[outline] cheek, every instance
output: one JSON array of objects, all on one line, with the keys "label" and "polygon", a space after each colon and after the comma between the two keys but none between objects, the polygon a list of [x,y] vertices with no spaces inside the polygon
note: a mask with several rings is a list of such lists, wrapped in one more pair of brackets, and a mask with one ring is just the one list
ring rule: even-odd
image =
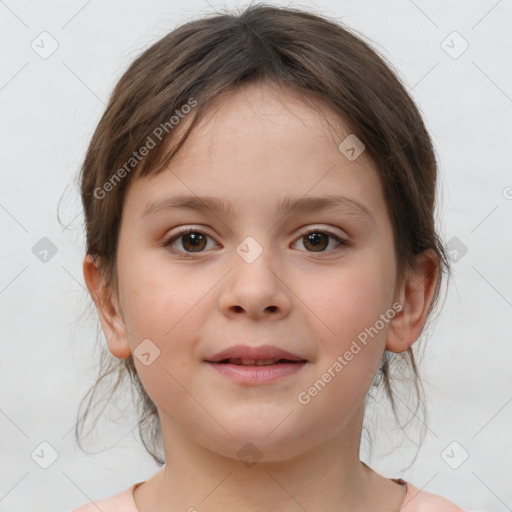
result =
[{"label": "cheek", "polygon": [[300,402],[310,418],[325,416],[327,410],[334,430],[341,428],[350,417],[359,411],[376,373],[383,353],[390,319],[386,322],[381,320],[381,315],[390,311],[389,294],[385,282],[378,270],[370,273],[367,268],[352,268],[345,273],[339,273],[328,280],[329,284],[324,294],[319,292],[311,298],[311,304],[315,304],[314,315],[309,315],[317,329],[315,333],[319,357],[315,378],[304,387],[302,398],[309,403]]},{"label": "cheek", "polygon": [[[316,293],[307,295],[309,303],[305,301],[314,314],[309,314],[313,325],[317,326],[316,335],[319,356],[317,377],[321,382],[311,382],[311,393],[317,393],[311,401],[311,410],[318,414],[329,409],[336,419],[335,423],[343,422],[350,410],[354,411],[364,398],[377,371],[384,349],[390,320],[393,316],[391,283],[394,277],[387,272],[386,262],[369,256],[359,258],[356,263],[337,270],[324,279],[324,286],[318,286],[318,280],[312,288]],[[387,321],[380,319],[388,312]]]},{"label": "cheek", "polygon": [[[200,309],[200,297],[206,293],[205,284],[196,279],[187,278],[187,272],[178,272],[169,266],[156,261],[150,263],[135,255],[131,260],[119,264],[122,300],[134,336],[152,338],[159,344],[164,344],[170,339],[175,338],[175,331],[189,325],[195,310]],[[135,338],[133,342],[138,343],[140,339]]]},{"label": "cheek", "polygon": [[371,327],[392,305],[390,300],[392,292],[389,285],[390,280],[382,268],[361,265],[348,267],[332,273],[324,280],[325,286],[318,286],[318,280],[314,288],[315,293],[303,291],[302,296],[309,298],[305,302],[320,321],[315,324],[322,325],[330,348],[341,348],[346,342],[356,338],[358,334]]},{"label": "cheek", "polygon": [[[197,276],[191,279],[190,271],[178,273],[168,265],[138,265],[135,257],[129,264],[119,269],[123,272],[121,293],[129,335],[130,344],[139,376],[150,397],[155,401],[166,399],[165,393],[171,393],[175,401],[183,391],[172,376],[184,384],[200,355],[199,344],[198,327],[204,323],[209,311],[207,297],[217,279]],[[137,359],[144,346],[148,346],[151,361],[155,353],[154,362],[147,366],[143,362],[143,358]]]},{"label": "cheek", "polygon": [[[130,342],[138,375],[146,392],[154,403],[163,408],[164,413],[180,414],[175,411],[186,411],[194,408],[194,404],[181,386],[190,387],[187,379],[195,363],[193,356],[196,352],[198,341],[196,330],[202,321],[202,304],[200,298],[208,292],[198,283],[175,276],[165,275],[163,268],[148,268],[143,271],[128,273],[124,283],[124,303],[129,314]],[[150,364],[145,364],[144,357],[140,357],[143,352],[150,353]],[[172,403],[172,412],[165,409]],[[142,352],[142,346],[149,347]]]}]

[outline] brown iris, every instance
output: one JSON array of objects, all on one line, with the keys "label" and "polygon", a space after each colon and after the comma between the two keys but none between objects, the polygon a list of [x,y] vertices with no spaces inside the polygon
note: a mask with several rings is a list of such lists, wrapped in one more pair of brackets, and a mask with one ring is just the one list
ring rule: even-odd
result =
[{"label": "brown iris", "polygon": [[[206,235],[199,233],[193,232],[191,233],[186,233],[182,235],[182,244],[183,248],[189,252],[200,252],[205,248],[206,244]],[[190,244],[187,244],[187,240],[189,240]],[[191,245],[188,248],[187,245]]]},{"label": "brown iris", "polygon": [[305,235],[303,238],[304,242],[304,246],[309,249],[306,245],[311,244],[313,248],[313,252],[321,251],[325,249],[328,245],[329,241],[329,236],[324,233],[319,232],[316,232]]}]

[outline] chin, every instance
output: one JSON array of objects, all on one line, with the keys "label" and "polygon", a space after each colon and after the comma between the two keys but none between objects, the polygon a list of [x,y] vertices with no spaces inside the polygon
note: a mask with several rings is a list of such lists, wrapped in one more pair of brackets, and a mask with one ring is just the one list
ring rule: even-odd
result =
[{"label": "chin", "polygon": [[296,430],[292,421],[287,424],[286,414],[270,415],[265,418],[260,417],[254,418],[246,416],[242,421],[226,421],[227,429],[231,436],[223,431],[222,439],[213,439],[210,432],[206,434],[209,436],[207,442],[211,445],[212,441],[217,445],[211,449],[223,455],[234,459],[251,461],[274,462],[285,461],[301,454],[306,448],[304,435]]},{"label": "chin", "polygon": [[234,460],[238,460],[249,468],[257,464],[275,463],[286,462],[302,454],[304,450],[304,443],[296,443],[283,446],[282,442],[277,443],[264,438],[259,440],[248,437],[237,439],[232,439],[225,445],[220,446],[216,451],[220,454]]}]

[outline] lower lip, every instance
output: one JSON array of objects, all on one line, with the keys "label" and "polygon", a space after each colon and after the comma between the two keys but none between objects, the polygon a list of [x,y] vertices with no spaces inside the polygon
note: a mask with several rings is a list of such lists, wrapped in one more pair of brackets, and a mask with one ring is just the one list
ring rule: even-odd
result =
[{"label": "lower lip", "polygon": [[262,366],[239,365],[226,363],[215,363],[207,362],[207,364],[223,375],[243,384],[263,384],[273,382],[280,378],[294,374],[301,370],[305,366],[306,361],[294,363],[284,363]]}]

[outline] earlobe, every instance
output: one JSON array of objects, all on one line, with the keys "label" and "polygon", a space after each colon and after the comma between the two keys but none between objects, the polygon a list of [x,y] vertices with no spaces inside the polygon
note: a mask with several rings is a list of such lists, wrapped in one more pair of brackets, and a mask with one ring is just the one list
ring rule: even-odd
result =
[{"label": "earlobe", "polygon": [[98,264],[91,255],[86,255],[83,264],[83,273],[85,282],[97,309],[100,320],[107,342],[108,350],[117,358],[124,359],[128,357],[132,354],[127,334],[125,323],[118,309],[116,297],[108,290],[102,274]]},{"label": "earlobe", "polygon": [[418,269],[410,269],[400,289],[400,302],[402,309],[391,321],[385,348],[392,352],[400,353],[408,349],[418,339],[425,325],[430,307],[433,301],[439,270],[438,258],[434,250],[430,249],[417,256],[418,264]]}]

